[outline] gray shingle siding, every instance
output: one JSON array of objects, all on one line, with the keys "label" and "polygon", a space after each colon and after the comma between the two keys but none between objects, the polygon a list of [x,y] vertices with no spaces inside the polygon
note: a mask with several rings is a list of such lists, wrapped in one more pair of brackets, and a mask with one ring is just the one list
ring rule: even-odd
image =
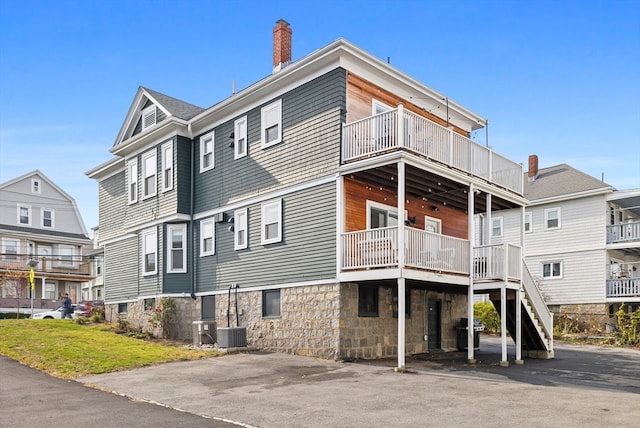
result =
[{"label": "gray shingle siding", "polygon": [[174,179],[176,184],[177,198],[177,213],[189,214],[191,209],[191,201],[190,197],[191,191],[191,178],[192,174],[191,165],[191,160],[192,142],[187,138],[178,136],[174,145]]},{"label": "gray shingle siding", "polygon": [[116,242],[105,245],[105,268],[104,273],[105,295],[105,300],[110,301],[126,300],[136,298],[138,294],[139,262],[139,258],[136,253],[139,245],[139,237],[131,237]]},{"label": "gray shingle siding", "polygon": [[203,257],[199,257],[199,245],[196,245],[198,261],[197,282],[197,292],[203,292],[227,288],[232,282],[244,287],[297,282],[334,278],[336,270],[336,249],[335,245],[336,211],[335,182],[326,184],[286,195],[282,199],[283,242],[265,245],[261,245],[261,217],[260,204],[248,205],[248,249],[234,250],[234,234],[228,230],[228,223],[216,224],[215,255]]},{"label": "gray shingle siding", "polygon": [[[226,205],[230,200],[296,184],[326,175],[337,170],[340,159],[340,139],[342,115],[346,108],[346,77],[344,69],[337,69],[245,113],[239,114],[236,119],[246,115],[248,122],[248,156],[234,160],[234,151],[229,146],[231,140],[228,135],[233,131],[234,119],[215,128],[214,169],[199,173],[200,146],[198,137],[195,142],[196,158],[196,182],[195,213]],[[260,142],[261,108],[278,100],[282,100],[283,139],[279,144],[263,149]]]},{"label": "gray shingle siding", "polygon": [[124,223],[123,218],[124,208],[127,203],[127,194],[126,175],[124,170],[123,170],[99,182],[99,204],[100,236],[101,240],[109,240],[124,234]]}]

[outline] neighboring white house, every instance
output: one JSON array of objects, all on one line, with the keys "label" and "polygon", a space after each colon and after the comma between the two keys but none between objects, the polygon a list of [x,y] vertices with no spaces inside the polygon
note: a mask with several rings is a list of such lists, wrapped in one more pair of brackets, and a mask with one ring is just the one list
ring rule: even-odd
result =
[{"label": "neighboring white house", "polygon": [[82,284],[82,300],[87,301],[104,301],[104,249],[99,244],[99,227],[97,226],[92,228],[93,234],[92,238],[93,242],[92,245],[85,247],[84,253],[90,263],[91,269],[91,274],[94,278],[88,282]]},{"label": "neighboring white house", "polygon": [[[627,304],[628,311],[640,308],[640,189],[619,191],[609,185],[566,164],[538,169],[538,157],[532,154],[529,158],[529,168],[524,187],[524,195],[530,202],[524,213],[526,264],[536,281],[551,311],[557,314],[565,314],[581,321],[584,327],[604,328],[606,323],[614,323],[614,315],[621,303]],[[520,210],[507,210],[500,212],[494,212],[490,220],[491,230],[488,234],[494,244],[515,238],[520,232]]]},{"label": "neighboring white house", "polygon": [[[63,296],[67,292],[74,302],[81,300],[81,288],[83,283],[92,279],[89,263],[83,256],[82,248],[91,243],[74,199],[39,171],[36,170],[0,185],[0,310],[13,311],[17,308],[24,312],[26,308],[44,309],[58,307]],[[30,268],[33,267],[33,286],[29,284]]]}]

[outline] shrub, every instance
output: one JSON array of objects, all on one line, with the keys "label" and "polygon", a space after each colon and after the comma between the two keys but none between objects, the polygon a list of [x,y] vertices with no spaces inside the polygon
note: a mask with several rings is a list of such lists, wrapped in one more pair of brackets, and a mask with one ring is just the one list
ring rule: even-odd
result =
[{"label": "shrub", "polygon": [[161,328],[161,333],[163,338],[171,338],[173,325],[177,318],[177,312],[175,303],[173,299],[164,296],[156,307],[152,309],[152,315],[149,321],[154,328]]},{"label": "shrub", "polygon": [[497,311],[494,306],[492,302],[479,302],[474,305],[474,316],[479,319],[485,326],[485,331],[491,333],[497,334],[500,333],[500,319]]},{"label": "shrub", "polygon": [[640,309],[630,314],[625,311],[626,305],[621,303],[619,310],[616,312],[618,333],[622,344],[629,345],[640,344],[640,332],[638,332],[640,325]]}]

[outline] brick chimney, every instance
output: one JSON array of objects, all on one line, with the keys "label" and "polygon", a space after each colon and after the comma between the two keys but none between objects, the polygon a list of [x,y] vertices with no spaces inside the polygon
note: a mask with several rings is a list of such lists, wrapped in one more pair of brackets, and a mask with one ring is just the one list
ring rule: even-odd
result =
[{"label": "brick chimney", "polygon": [[538,176],[538,159],[537,155],[530,155],[528,159],[528,182],[533,182]]},{"label": "brick chimney", "polygon": [[289,23],[282,19],[279,19],[276,23],[276,25],[273,30],[273,71],[274,73],[286,67],[291,61],[291,50],[292,30],[289,26]]}]

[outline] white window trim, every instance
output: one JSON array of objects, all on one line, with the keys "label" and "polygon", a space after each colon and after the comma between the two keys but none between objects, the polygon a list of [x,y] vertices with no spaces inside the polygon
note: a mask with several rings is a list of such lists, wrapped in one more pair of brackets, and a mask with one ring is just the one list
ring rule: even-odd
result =
[{"label": "white window trim", "polygon": [[[142,251],[141,264],[142,264],[141,268],[142,276],[147,276],[154,275],[158,273],[158,245],[157,232],[155,228],[151,229],[145,230],[141,233],[141,245]],[[155,249],[154,263],[155,269],[152,271],[146,271],[146,255],[151,252],[147,250],[146,237],[148,236],[153,236],[155,239]]]},{"label": "white window trim", "polygon": [[383,113],[388,111],[393,110],[393,107],[383,103],[380,101],[376,99],[372,99],[372,115],[375,115]]},{"label": "white window trim", "polygon": [[42,184],[41,180],[35,178],[31,180],[31,192],[35,194],[41,194],[41,188]]},{"label": "white window trim", "polygon": [[526,228],[524,229],[525,233],[532,233],[533,231],[533,217],[531,212],[525,212],[524,223],[523,228],[528,222],[529,226],[529,230],[527,232]]},{"label": "white window trim", "polygon": [[[281,99],[261,108],[261,147],[264,149],[270,147],[279,143],[282,141],[282,104]],[[270,142],[266,142],[266,130],[275,124],[279,125],[278,126],[278,137],[274,141]],[[273,122],[267,122],[265,115],[272,110],[277,110],[277,121]]]},{"label": "white window trim", "polygon": [[[18,204],[17,209],[17,224],[23,226],[31,226],[32,224],[32,208],[30,205],[22,204]],[[27,209],[27,223],[23,223],[20,221],[21,213],[21,209],[23,208]]]},{"label": "white window trim", "polygon": [[[248,136],[247,138],[248,131],[247,120],[247,116],[237,119],[234,123],[234,159],[238,159],[247,156],[248,148]],[[240,145],[240,140],[244,137],[244,144]],[[244,125],[244,132],[240,132],[243,130],[242,125]],[[238,150],[243,149],[240,151]]]},{"label": "white window trim", "polygon": [[[3,255],[2,257],[5,259],[11,260],[11,257],[17,256],[20,252],[20,241],[16,239],[3,237],[1,243],[2,241],[2,246],[0,250]],[[10,247],[15,248],[16,252],[14,256],[13,253],[10,253],[6,250]]]},{"label": "white window trim", "polygon": [[[248,221],[247,208],[234,211],[234,250],[239,250],[248,248]],[[239,244],[238,236],[240,231],[244,232],[245,239],[243,244]]]},{"label": "white window trim", "polygon": [[[394,215],[399,224],[399,219],[397,206],[393,206],[369,200],[366,200],[366,229],[372,229],[371,222],[371,212],[372,208],[380,210],[386,210],[388,214],[386,215],[390,218],[394,218]],[[405,209],[405,220],[408,213]]]},{"label": "white window trim", "polygon": [[[282,198],[277,200],[268,202],[261,204],[261,244],[264,245],[280,242],[282,241]],[[276,207],[277,221],[277,236],[273,238],[267,239],[266,236],[266,232],[265,228],[266,224],[266,212],[271,209]]]},{"label": "white window trim", "polygon": [[[173,189],[174,180],[173,151],[173,140],[164,144],[161,149],[161,158],[162,166],[161,170],[162,182],[162,191],[165,192]],[[168,169],[170,171],[170,175],[169,183],[165,182],[168,181],[165,179],[166,175],[165,173]],[[166,165],[168,161],[169,165]]]},{"label": "white window trim", "polygon": [[[200,221],[200,257],[206,256],[215,255],[215,222],[213,218],[211,218]],[[212,242],[212,248],[209,252],[204,250],[205,247],[204,242],[206,238],[210,238]],[[207,225],[210,225],[211,229],[211,236],[206,235],[204,232]]]},{"label": "white window trim", "polygon": [[[200,137],[200,173],[213,169],[215,165],[215,156],[214,152],[215,152],[214,148],[215,140],[215,132],[213,131],[209,133]],[[204,163],[205,155],[211,153],[211,164],[205,168]],[[211,151],[206,153],[204,152],[205,148],[205,144],[208,139],[212,140],[211,141]]]},{"label": "white window trim", "polygon": [[[563,265],[562,261],[558,260],[555,260],[551,261],[545,261],[541,262],[540,269],[541,269],[540,274],[541,278],[544,280],[549,280],[562,279],[563,277]],[[551,268],[550,273],[553,274],[553,265],[555,264],[559,264],[560,271],[558,276],[549,276],[545,277],[544,274],[544,265],[551,265]]]},{"label": "white window trim", "polygon": [[[137,203],[139,190],[138,187],[138,164],[137,159],[133,159],[128,162],[128,204],[132,204]],[[133,189],[134,193],[132,196],[132,187]]]},{"label": "white window trim", "polygon": [[[157,110],[155,105],[152,105],[142,110],[141,114],[142,116],[142,130],[144,130],[156,124],[157,122]],[[151,118],[151,113],[152,115],[152,121],[149,123],[147,118]]]},{"label": "white window trim", "polygon": [[[544,210],[545,228],[545,230],[549,230],[560,229],[561,227],[561,209],[560,207],[557,207],[553,208],[549,208]],[[551,211],[557,211],[557,215],[558,225],[554,227],[549,227],[548,224],[549,217],[548,216],[549,212],[553,212]]]},{"label": "white window trim", "polygon": [[[148,199],[157,195],[158,181],[157,154],[155,149],[142,155],[142,200]],[[147,189],[146,185],[147,177],[155,176],[153,189]],[[147,160],[153,159],[152,166],[153,169],[151,171],[147,171]]]},{"label": "white window trim", "polygon": [[[41,210],[41,226],[44,228],[50,229],[54,229],[55,227],[55,212],[53,209],[43,208]],[[51,226],[47,226],[44,224],[45,218],[45,212],[47,211],[51,213]]]},{"label": "white window trim", "polygon": [[[493,217],[492,219],[491,230],[491,237],[494,238],[498,238],[502,237],[504,233],[503,224],[503,219],[502,215],[497,217]],[[498,234],[494,234],[494,222],[499,222],[499,232]]]},{"label": "white window trim", "polygon": [[[76,267],[76,247],[72,245],[59,244],[57,248],[58,256],[58,260],[56,264],[57,266]],[[71,259],[70,261],[65,259],[64,256],[67,256],[67,254],[62,254],[68,252]]]},{"label": "white window trim", "polygon": [[[169,224],[167,227],[167,266],[167,273],[183,273],[187,272],[187,228],[186,224]],[[182,238],[182,245],[181,249],[182,255],[182,268],[173,268],[173,254],[174,248],[172,247],[173,243],[172,235],[174,230],[181,232]]]}]

